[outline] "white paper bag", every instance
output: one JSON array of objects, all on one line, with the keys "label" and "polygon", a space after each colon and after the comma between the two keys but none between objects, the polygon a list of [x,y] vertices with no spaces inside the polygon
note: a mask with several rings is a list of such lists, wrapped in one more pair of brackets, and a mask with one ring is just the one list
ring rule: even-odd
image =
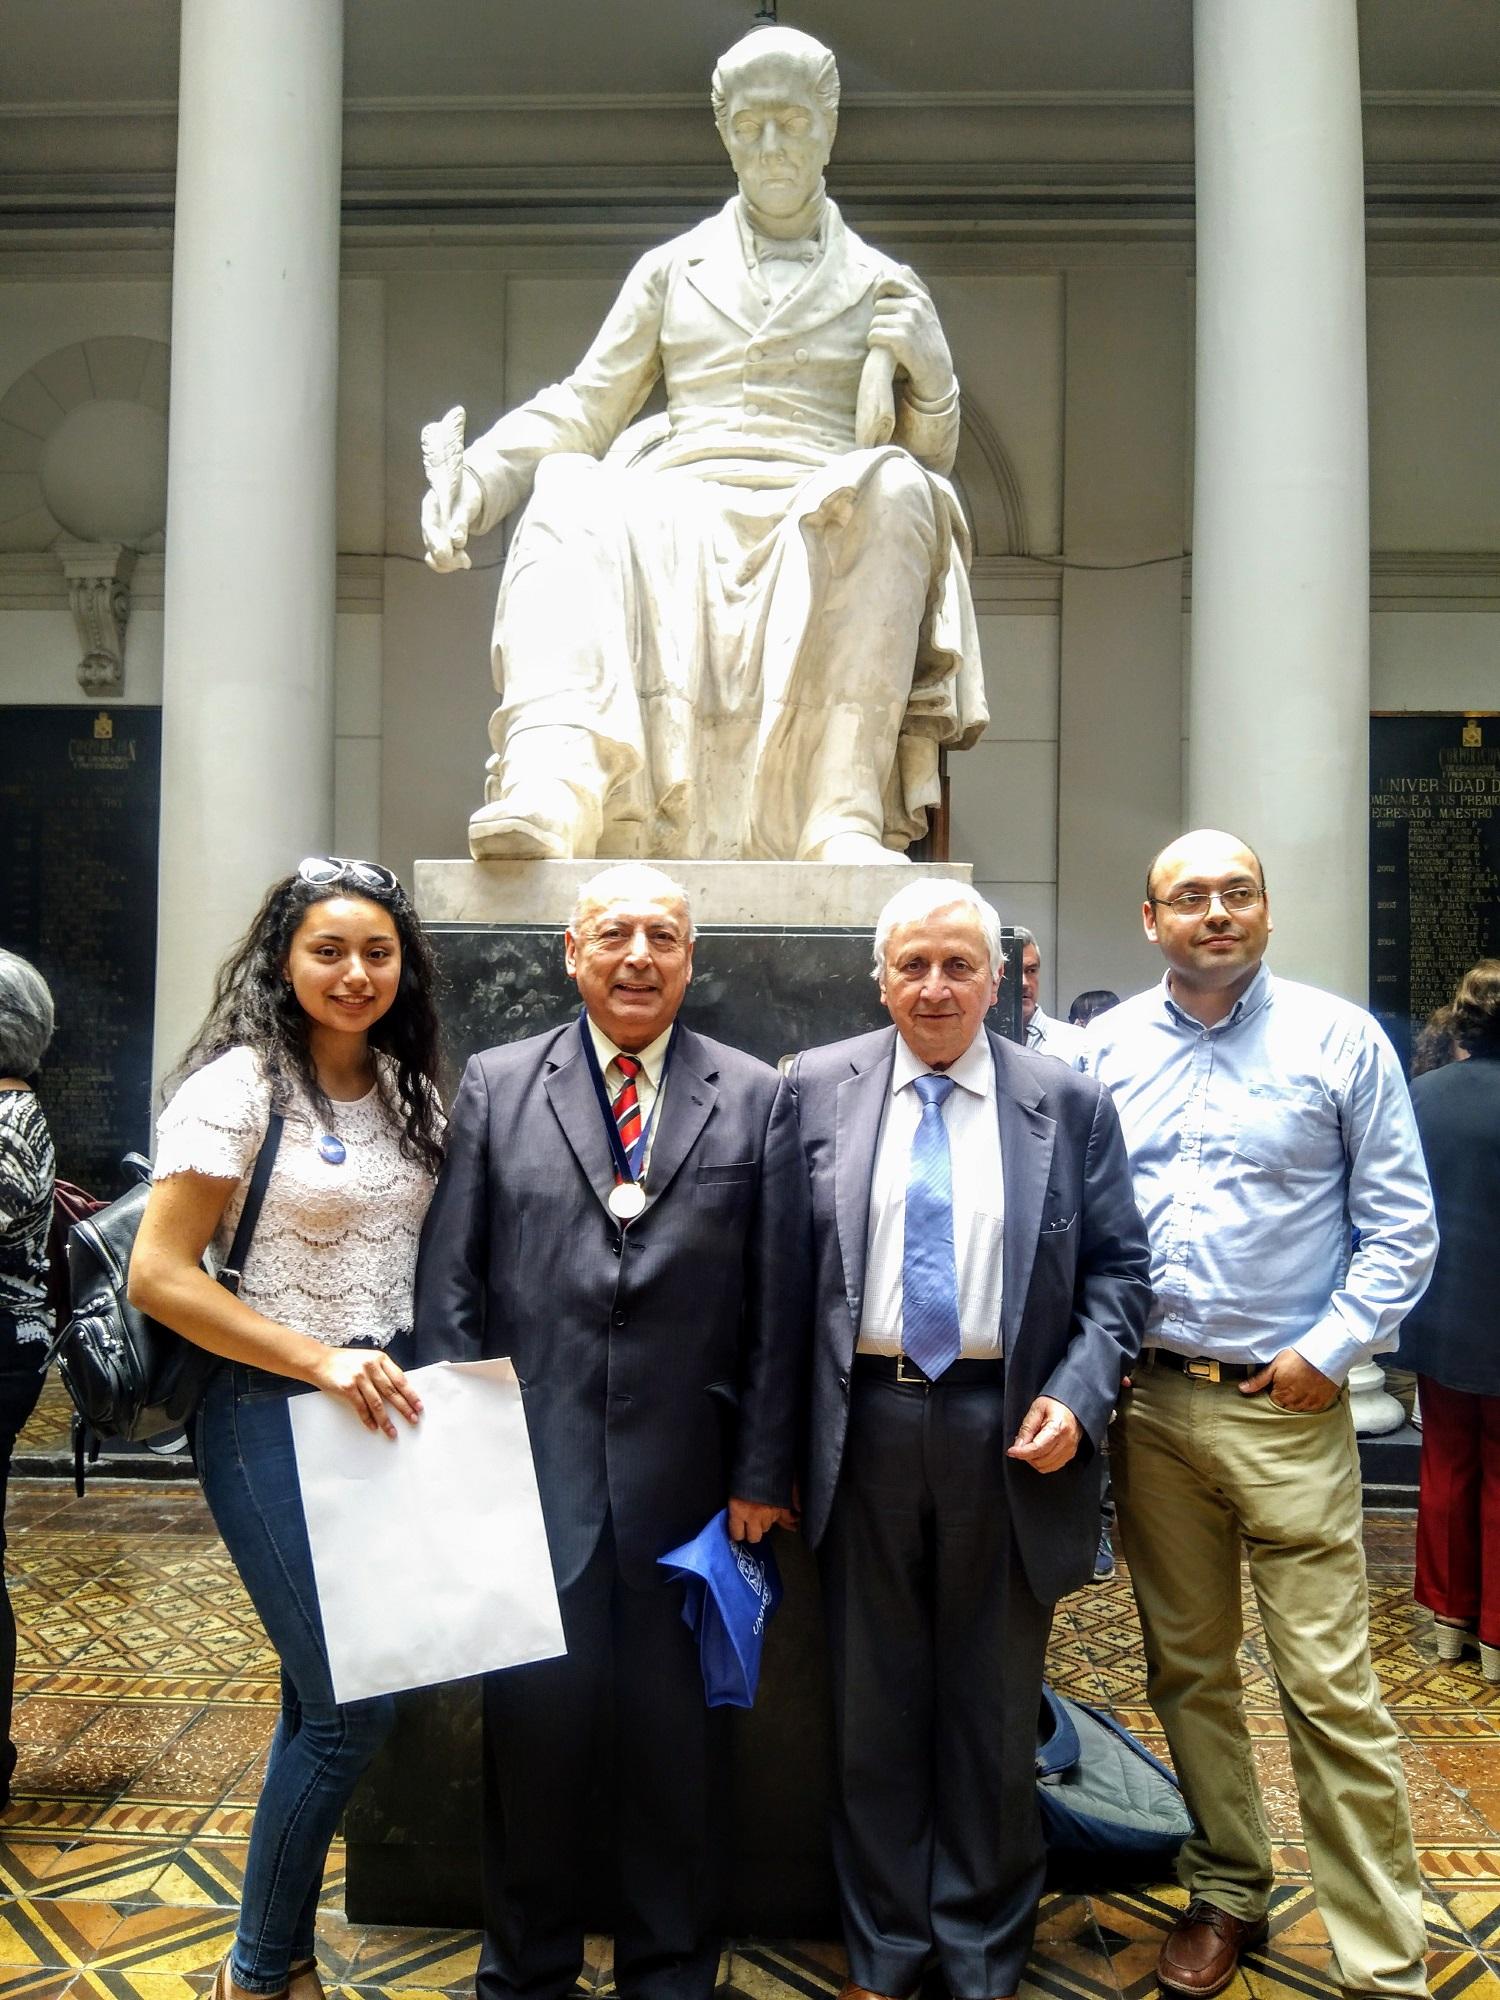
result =
[{"label": "white paper bag", "polygon": [[408,1371],[424,1410],[415,1428],[397,1416],[397,1439],[367,1431],[343,1399],[320,1393],[290,1399],[292,1431],[335,1697],[341,1703],[561,1655],[566,1649],[519,1384],[508,1360],[438,1364]]}]

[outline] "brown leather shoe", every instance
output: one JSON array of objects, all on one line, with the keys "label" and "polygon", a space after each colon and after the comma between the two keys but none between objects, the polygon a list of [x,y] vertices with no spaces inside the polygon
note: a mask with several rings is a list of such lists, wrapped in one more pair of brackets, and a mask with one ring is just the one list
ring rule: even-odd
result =
[{"label": "brown leather shoe", "polygon": [[1194,1899],[1169,1933],[1159,1957],[1157,1974],[1160,1985],[1169,1993],[1191,1996],[1191,2000],[1203,2000],[1222,1991],[1232,1981],[1242,1952],[1260,1942],[1266,1936],[1266,1919],[1242,1920],[1201,1899]]},{"label": "brown leather shoe", "polygon": [[888,1996],[879,1994],[852,1983],[846,1983],[840,1990],[837,2000],[907,2000],[907,1996]]}]

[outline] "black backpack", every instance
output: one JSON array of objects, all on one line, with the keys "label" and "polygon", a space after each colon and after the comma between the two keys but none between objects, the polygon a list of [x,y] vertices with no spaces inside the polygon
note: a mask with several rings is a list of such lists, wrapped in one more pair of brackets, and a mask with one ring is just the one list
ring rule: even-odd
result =
[{"label": "black backpack", "polygon": [[[71,1311],[49,1350],[76,1412],[73,1428],[75,1486],[82,1493],[84,1453],[97,1460],[101,1440],[112,1436],[141,1442],[184,1428],[219,1357],[144,1314],[127,1300],[129,1262],[150,1190],[149,1164],[138,1155],[129,1155],[124,1165],[139,1176],[137,1185],[67,1231],[67,1265]],[[229,1256],[217,1280],[236,1293],[280,1140],[283,1117],[273,1112],[257,1158]]]}]

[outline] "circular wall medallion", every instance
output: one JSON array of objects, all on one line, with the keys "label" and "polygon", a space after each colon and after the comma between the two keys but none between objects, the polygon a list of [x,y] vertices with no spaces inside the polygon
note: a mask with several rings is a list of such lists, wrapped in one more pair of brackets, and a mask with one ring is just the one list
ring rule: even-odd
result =
[{"label": "circular wall medallion", "polygon": [[135,548],[160,547],[165,518],[169,352],[167,343],[140,336],[99,336],[55,350],[18,377],[0,399],[0,550],[46,550],[61,531],[87,541],[120,542]]}]

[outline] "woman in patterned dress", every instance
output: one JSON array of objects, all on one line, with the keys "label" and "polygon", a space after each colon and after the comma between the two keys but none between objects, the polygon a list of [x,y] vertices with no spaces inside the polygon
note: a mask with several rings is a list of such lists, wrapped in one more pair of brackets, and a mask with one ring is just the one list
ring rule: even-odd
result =
[{"label": "woman in patterned dress", "polygon": [[[0,949],[0,1563],[5,1549],[3,1518],[10,1466],[15,1444],[40,1395],[46,1350],[53,1333],[46,1294],[47,1238],[51,1218],[55,1164],[52,1139],[32,1083],[53,1032],[53,1001],[44,979],[26,960]],[[16,1627],[0,1566],[0,1804],[8,1803],[17,1753],[10,1736],[16,1659]]]},{"label": "woman in patterned dress", "polygon": [[[154,1184],[131,1262],[131,1299],[220,1358],[194,1419],[194,1456],[213,1516],[282,1664],[282,1704],[250,1840],[236,1941],[215,1975],[214,2000],[264,1995],[319,2000],[313,1931],[327,1850],[351,1790],[385,1735],[394,1710],[388,1697],[339,1705],[333,1695],[293,1451],[287,1398],[313,1388],[345,1399],[368,1429],[396,1437],[393,1413],[414,1424],[421,1407],[396,1358],[409,1325],[418,1236],[442,1153],[432,963],[415,914],[395,877],[377,864],[315,856],[270,891],[244,941],[221,972],[210,1016],[182,1067],[183,1080],[159,1119]],[[237,1296],[208,1275],[228,1251],[273,1107],[286,1121]]]}]

